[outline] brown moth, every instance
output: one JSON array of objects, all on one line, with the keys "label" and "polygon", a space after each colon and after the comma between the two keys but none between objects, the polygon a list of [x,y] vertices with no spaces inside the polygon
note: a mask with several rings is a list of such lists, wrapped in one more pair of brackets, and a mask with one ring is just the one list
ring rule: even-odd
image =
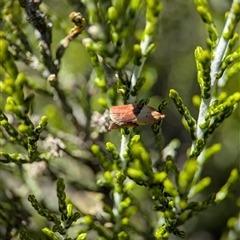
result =
[{"label": "brown moth", "polygon": [[152,107],[142,104],[126,104],[128,105],[124,105],[114,106],[110,108],[110,117],[112,121],[112,122],[109,127],[109,130],[121,128],[133,127],[141,125],[147,125],[155,123],[163,119],[165,116]]}]

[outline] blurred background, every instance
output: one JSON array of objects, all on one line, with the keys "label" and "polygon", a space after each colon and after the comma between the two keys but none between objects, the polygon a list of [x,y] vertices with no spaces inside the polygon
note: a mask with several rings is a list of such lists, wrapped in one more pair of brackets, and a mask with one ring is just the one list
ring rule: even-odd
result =
[{"label": "blurred background", "polygon": [[[40,233],[40,229],[46,224],[43,218],[38,216],[27,201],[27,195],[32,193],[50,209],[57,212],[56,205],[55,181],[57,177],[63,177],[67,183],[66,191],[68,196],[81,211],[96,214],[102,206],[105,192],[99,193],[96,185],[97,173],[101,175],[100,167],[97,159],[92,156],[90,152],[82,148],[81,136],[75,136],[73,127],[58,104],[53,100],[51,94],[41,94],[35,90],[36,97],[32,109],[32,121],[45,114],[49,117],[48,130],[54,136],[71,140],[75,145],[68,144],[67,146],[78,158],[72,157],[66,154],[53,156],[49,165],[37,163],[21,166],[16,170],[13,164],[1,164],[1,201],[9,200],[15,202],[21,202],[25,209],[11,209],[13,216],[17,210],[18,215],[15,221],[22,221],[23,216],[33,234]],[[169,90],[173,89],[177,90],[184,103],[189,109],[192,115],[197,118],[198,111],[192,102],[193,96],[201,93],[197,81],[194,51],[198,45],[206,49],[207,30],[195,8],[193,1],[187,0],[163,1],[163,9],[160,15],[159,27],[155,37],[156,47],[150,55],[145,64],[142,75],[146,77],[147,81],[139,95],[139,98],[150,98],[149,105],[156,108],[163,99],[168,98]],[[97,130],[89,127],[90,116],[93,111],[104,112],[98,102],[99,97],[105,97],[92,81],[88,81],[92,68],[89,56],[82,44],[82,39],[88,36],[86,31],[69,45],[63,58],[59,75],[59,80],[62,87],[66,91],[68,98],[74,109],[79,121],[89,128],[86,132],[89,136],[84,144],[91,145],[90,139],[104,147],[107,141],[113,141],[119,149],[120,143],[120,133],[116,131],[99,134]],[[222,143],[222,150],[209,160],[203,171],[202,176],[208,176],[212,177],[212,183],[205,191],[198,195],[194,201],[203,200],[211,193],[218,191],[228,178],[232,168],[240,165],[240,110],[239,105],[233,115],[217,128],[206,146],[210,146],[215,143]],[[187,234],[186,240],[210,240],[225,239],[224,234],[227,230],[226,224],[229,218],[237,215],[236,197],[233,197],[216,206],[213,206],[194,217],[181,227]],[[82,5],[73,0],[64,1],[48,0],[42,5],[42,9],[53,23],[53,36],[52,51],[55,52],[56,48],[72,26],[68,16],[73,11],[80,11],[83,15],[87,12]],[[181,143],[176,156],[177,165],[181,171],[186,158],[186,152],[191,146],[192,141],[189,132],[183,127],[182,118],[171,100],[165,112],[166,116],[162,124],[162,128],[164,139],[163,146],[167,145],[172,139],[179,139]],[[210,0],[209,4],[219,35],[223,29],[225,20],[225,12],[230,9],[231,1]],[[37,56],[39,56],[37,39],[30,24],[26,21],[25,14],[16,1],[14,16],[22,23],[23,29]],[[21,61],[16,61],[19,70],[26,74],[30,82],[51,92],[49,83],[35,71]],[[137,130],[141,135],[143,142],[153,158],[159,152],[149,125]],[[227,83],[224,89],[229,95],[240,90],[240,73],[231,78]],[[151,203],[149,194],[145,188],[137,187],[136,194],[141,202],[151,210]],[[7,142],[0,147],[5,151],[11,153],[24,151],[19,147],[15,147]],[[50,146],[43,146],[44,142],[39,142],[40,147],[51,152],[56,143],[51,142]],[[144,17],[139,14],[139,25],[144,27]],[[82,110],[90,108],[88,116],[83,117]],[[3,106],[7,96],[3,94],[1,98],[1,106]],[[10,34],[7,25],[3,25],[6,35]],[[240,189],[238,186],[235,190],[236,196],[240,196]],[[153,221],[157,221],[155,213],[150,213]],[[28,216],[29,212],[34,216],[34,221]],[[1,234],[4,235],[4,229],[0,227]],[[171,236],[170,240],[179,238]],[[78,102],[82,104],[79,109]],[[44,137],[50,137],[45,133]]]}]

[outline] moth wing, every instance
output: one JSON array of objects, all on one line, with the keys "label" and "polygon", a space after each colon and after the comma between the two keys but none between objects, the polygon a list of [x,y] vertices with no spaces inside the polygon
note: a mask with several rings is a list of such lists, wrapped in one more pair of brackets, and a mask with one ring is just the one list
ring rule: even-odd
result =
[{"label": "moth wing", "polygon": [[138,125],[145,125],[152,124],[159,121],[160,120],[164,118],[164,115],[163,115],[153,108],[148,106],[144,106],[141,111],[138,115],[137,117],[137,121]]},{"label": "moth wing", "polygon": [[125,113],[111,113],[110,116],[111,120],[115,123],[121,126],[122,125],[126,124],[127,123],[136,123],[137,119],[135,115],[132,113],[127,112]]},{"label": "moth wing", "polygon": [[142,108],[143,107],[136,104],[128,104],[126,105],[114,106],[110,108],[110,116],[111,120],[120,126],[125,125],[128,123],[136,123],[137,121],[137,116],[140,111],[141,111]]}]

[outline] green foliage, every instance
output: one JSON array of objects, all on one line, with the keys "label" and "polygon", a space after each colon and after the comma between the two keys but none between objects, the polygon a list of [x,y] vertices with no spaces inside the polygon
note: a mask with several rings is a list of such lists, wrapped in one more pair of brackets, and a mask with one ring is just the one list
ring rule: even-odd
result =
[{"label": "green foliage", "polygon": [[[208,35],[205,48],[194,43],[195,51],[190,51],[195,60],[196,72],[185,64],[184,72],[194,72],[193,83],[181,82],[181,69],[176,74],[166,55],[162,58],[158,48],[163,52],[168,53],[159,39],[159,27],[175,31],[169,23],[175,18],[171,12],[176,10],[170,2],[158,0],[134,1],[104,1],[94,0],[59,2],[57,7],[55,1],[4,1],[1,18],[4,31],[0,32],[0,81],[1,100],[0,117],[0,163],[2,179],[0,209],[0,238],[5,239],[37,239],[86,239],[157,239],[194,238],[194,232],[203,231],[204,223],[197,228],[186,222],[195,216],[196,221],[208,221],[204,212],[211,211],[211,206],[228,203],[229,199],[234,202],[231,209],[239,209],[239,193],[237,189],[240,179],[239,156],[239,143],[224,138],[239,130],[239,108],[240,94],[239,83],[232,88],[228,85],[240,76],[240,49],[237,28],[240,18],[240,0],[234,0],[227,14],[223,29],[219,31],[207,0],[196,0],[191,8],[191,16],[198,12],[205,25]],[[110,122],[109,109],[112,105],[131,104],[155,104],[157,111],[165,115],[165,119],[152,125],[108,131]],[[231,153],[223,154],[224,160],[237,159],[231,166],[225,169],[225,177],[215,176],[216,166],[211,165],[227,143],[231,146]],[[221,239],[238,239],[240,216],[229,212],[226,231],[221,233]],[[133,121],[139,113],[122,111],[122,116]],[[223,127],[228,123],[237,123],[238,129],[230,126],[227,132]],[[192,84],[198,84],[195,96],[188,88]],[[172,58],[183,50],[176,47]],[[192,39],[188,36],[183,43],[187,45]],[[188,21],[178,19],[183,25]],[[188,97],[192,98],[193,107],[190,103]],[[70,20],[74,25],[71,29]],[[183,121],[179,121],[179,114]]]},{"label": "green foliage", "polygon": [[77,212],[73,214],[71,204],[66,205],[66,195],[64,191],[65,187],[63,180],[64,179],[59,179],[57,183],[57,195],[58,199],[59,211],[61,215],[60,219],[54,214],[49,211],[49,210],[45,208],[38,202],[34,196],[35,195],[29,195],[28,200],[31,204],[34,209],[38,212],[38,214],[46,218],[47,220],[55,223],[55,225],[53,225],[52,230],[49,229],[45,227],[45,228],[41,230],[51,239],[59,239],[58,235],[54,233],[56,232],[63,236],[67,236],[67,231],[75,221],[76,221],[80,218],[80,214]]}]

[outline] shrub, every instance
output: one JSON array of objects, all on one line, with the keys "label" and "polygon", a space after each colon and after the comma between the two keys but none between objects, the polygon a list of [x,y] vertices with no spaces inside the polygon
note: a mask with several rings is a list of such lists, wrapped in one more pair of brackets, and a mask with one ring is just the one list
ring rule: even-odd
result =
[{"label": "shrub", "polygon": [[[240,18],[240,0],[234,0],[228,10],[227,3],[209,5],[205,0],[175,2],[155,0],[151,1],[99,1],[95,0],[75,1],[3,1],[1,18],[3,29],[0,36],[1,56],[1,110],[0,114],[1,154],[1,225],[0,229],[1,239],[121,239],[173,239],[177,238],[198,239],[238,239],[240,233],[239,196],[239,142],[239,116],[240,87],[239,83],[240,61],[240,49],[237,25]],[[152,110],[147,105],[154,107],[159,118],[151,119]],[[114,122],[114,129],[110,131],[111,117]],[[109,117],[110,106],[125,105],[112,109]],[[227,9],[225,22],[221,19]]]}]

